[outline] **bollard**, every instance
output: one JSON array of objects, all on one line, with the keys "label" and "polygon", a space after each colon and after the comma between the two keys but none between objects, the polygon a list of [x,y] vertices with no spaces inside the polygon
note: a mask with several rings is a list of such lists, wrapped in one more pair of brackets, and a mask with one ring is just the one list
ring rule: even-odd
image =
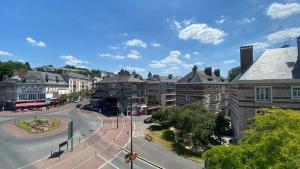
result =
[{"label": "bollard", "polygon": [[51,159],[53,155],[52,150],[51,148]]},{"label": "bollard", "polygon": [[80,143],[80,136],[79,138],[79,145]]}]

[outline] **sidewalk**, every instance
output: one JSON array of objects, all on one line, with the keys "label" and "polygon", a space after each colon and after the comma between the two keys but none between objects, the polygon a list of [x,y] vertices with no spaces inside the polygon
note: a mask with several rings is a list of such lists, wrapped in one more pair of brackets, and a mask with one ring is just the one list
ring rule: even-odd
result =
[{"label": "sidewalk", "polygon": [[99,129],[92,135],[78,145],[74,146],[73,152],[70,151],[70,148],[63,153],[60,158],[47,158],[28,165],[22,168],[30,169],[45,168],[65,169],[68,168],[84,168],[89,169],[98,168],[103,166],[116,156],[120,151],[120,150],[115,144],[124,148],[128,143],[130,139],[130,119],[126,117],[119,118],[119,128],[116,128],[116,122],[115,117],[108,117],[101,115],[100,116],[103,121],[103,126]]}]

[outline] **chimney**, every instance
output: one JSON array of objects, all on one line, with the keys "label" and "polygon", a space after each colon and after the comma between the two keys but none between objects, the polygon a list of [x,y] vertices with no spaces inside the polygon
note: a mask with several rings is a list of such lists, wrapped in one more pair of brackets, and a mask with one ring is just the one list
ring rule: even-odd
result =
[{"label": "chimney", "polygon": [[152,78],[152,73],[150,71],[148,74],[148,80],[152,80],[153,76]]},{"label": "chimney", "polygon": [[214,72],[214,74],[218,77],[220,77],[220,69],[215,69]]},{"label": "chimney", "polygon": [[300,60],[300,36],[298,36],[297,39],[297,43],[298,57],[299,62]]},{"label": "chimney", "polygon": [[172,79],[173,77],[172,73],[171,75],[170,73],[168,76],[168,79]]},{"label": "chimney", "polygon": [[253,61],[253,46],[244,46],[240,47],[240,67],[241,73],[243,73],[252,65]]},{"label": "chimney", "polygon": [[197,72],[198,67],[195,65],[194,66],[192,70],[194,74]]},{"label": "chimney", "polygon": [[212,76],[212,67],[206,67],[205,70],[205,74],[211,76]]}]

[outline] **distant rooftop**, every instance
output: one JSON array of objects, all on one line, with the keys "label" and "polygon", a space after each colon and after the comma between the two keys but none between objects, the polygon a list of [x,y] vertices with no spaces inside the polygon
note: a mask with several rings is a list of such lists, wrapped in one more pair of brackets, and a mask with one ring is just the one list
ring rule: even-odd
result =
[{"label": "distant rooftop", "polygon": [[226,82],[226,79],[220,76],[216,76],[214,72],[211,72],[212,75],[211,76],[205,73],[205,71],[201,70],[200,70],[193,68],[194,69],[178,81],[178,83],[221,83]]}]

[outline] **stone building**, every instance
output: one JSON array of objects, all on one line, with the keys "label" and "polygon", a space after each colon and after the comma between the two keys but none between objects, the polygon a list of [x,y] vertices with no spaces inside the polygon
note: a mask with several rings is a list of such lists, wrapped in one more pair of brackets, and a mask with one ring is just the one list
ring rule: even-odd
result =
[{"label": "stone building", "polygon": [[268,107],[276,107],[292,109],[300,109],[300,36],[297,39],[297,47],[291,47],[268,49],[258,58],[253,63],[253,50],[252,46],[245,46],[240,48],[241,74],[234,80],[230,83],[230,101],[231,117],[233,126],[234,136],[238,139],[242,137],[244,130],[248,128],[258,109]]},{"label": "stone building", "polygon": [[152,75],[149,71],[148,78],[146,81],[147,85],[147,101],[148,111],[154,110],[158,109],[162,107],[171,107],[176,106],[176,94],[175,83],[177,82],[178,78],[171,75],[167,76]]},{"label": "stone building", "polygon": [[110,112],[114,109],[118,107],[119,110],[125,114],[129,112],[133,112],[133,114],[142,113],[146,113],[146,107],[147,109],[146,102],[146,82],[142,80],[136,76],[132,75],[126,70],[121,70],[118,74],[108,78],[104,79],[96,84],[96,90],[95,97],[93,105],[98,106],[102,111],[106,111]]},{"label": "stone building", "polygon": [[225,111],[228,106],[228,99],[229,91],[228,82],[224,78],[220,76],[220,69],[215,69],[213,73],[212,67],[206,67],[204,71],[199,70],[195,65],[191,72],[185,76],[176,83],[176,106],[182,106],[189,103],[199,101],[204,105],[206,109],[212,112],[218,112]]},{"label": "stone building", "polygon": [[44,72],[34,71],[29,71],[21,78],[14,76],[9,79],[0,82],[0,104],[8,109],[22,108],[35,107],[39,107],[48,105],[57,104],[58,102],[59,95],[68,93],[68,85],[61,76],[57,74]]},{"label": "stone building", "polygon": [[78,92],[84,89],[91,89],[93,86],[93,82],[92,78],[89,77],[84,75],[72,72],[67,72],[62,75],[62,76],[69,85],[69,91],[70,93],[74,92]]}]

